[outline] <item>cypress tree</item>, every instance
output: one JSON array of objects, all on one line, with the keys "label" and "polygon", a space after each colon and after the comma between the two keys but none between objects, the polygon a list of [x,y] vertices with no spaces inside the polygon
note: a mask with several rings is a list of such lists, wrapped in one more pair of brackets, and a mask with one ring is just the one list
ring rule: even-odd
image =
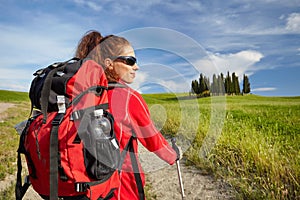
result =
[{"label": "cypress tree", "polygon": [[211,93],[214,95],[218,95],[219,92],[218,81],[215,74],[213,74],[213,81],[211,87]]},{"label": "cypress tree", "polygon": [[228,95],[230,95],[232,93],[231,86],[232,85],[231,82],[231,77],[229,73],[229,72],[228,70],[227,75],[225,79],[225,90]]},{"label": "cypress tree", "polygon": [[222,72],[220,76],[219,74],[217,81],[218,85],[218,94],[220,95],[224,95],[225,94],[225,90],[224,83],[223,75]]},{"label": "cypress tree", "polygon": [[238,78],[235,74],[235,72],[233,72],[232,75],[232,90],[231,92],[237,95],[240,94],[240,88]]},{"label": "cypress tree", "polygon": [[199,82],[199,86],[200,94],[205,91],[206,87],[206,86],[202,72],[200,75]]},{"label": "cypress tree", "polygon": [[209,91],[210,89],[210,81],[208,77],[204,76],[205,90],[205,91]]},{"label": "cypress tree", "polygon": [[196,93],[195,88],[195,81],[193,80],[191,84],[191,93],[194,94]]},{"label": "cypress tree", "polygon": [[233,72],[232,75],[231,91],[232,94],[235,94],[236,92],[235,88],[236,90],[236,79],[235,72]]},{"label": "cypress tree", "polygon": [[241,95],[239,94],[241,94],[239,80],[237,75],[236,81],[237,83],[237,94]]},{"label": "cypress tree", "polygon": [[250,93],[250,89],[251,91],[250,87],[250,83],[248,78],[244,73],[243,82],[243,93],[247,94]]},{"label": "cypress tree", "polygon": [[198,95],[200,94],[199,89],[199,84],[197,80],[193,80],[195,81],[192,81],[192,93],[194,93]]}]

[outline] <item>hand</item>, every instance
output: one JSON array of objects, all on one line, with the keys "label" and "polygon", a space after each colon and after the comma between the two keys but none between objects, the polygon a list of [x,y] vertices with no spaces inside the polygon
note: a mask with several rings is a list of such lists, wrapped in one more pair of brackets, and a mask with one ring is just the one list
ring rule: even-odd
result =
[{"label": "hand", "polygon": [[181,160],[183,156],[182,148],[179,146],[177,146],[179,151],[179,153],[177,152],[176,151],[177,155],[177,160]]},{"label": "hand", "polygon": [[182,151],[181,147],[177,146],[176,143],[176,138],[172,138],[171,140],[172,144],[172,148],[173,148],[177,155],[177,157],[176,161],[182,159],[183,154]]}]

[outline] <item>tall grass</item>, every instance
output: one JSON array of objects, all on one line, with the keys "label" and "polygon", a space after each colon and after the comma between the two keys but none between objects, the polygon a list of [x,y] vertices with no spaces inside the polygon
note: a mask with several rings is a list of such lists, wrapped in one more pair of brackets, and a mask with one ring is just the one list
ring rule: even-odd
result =
[{"label": "tall grass", "polygon": [[[255,199],[259,197],[270,199],[291,199],[300,198],[300,188],[299,184],[300,170],[300,114],[300,98],[268,98],[258,97],[254,99],[252,104],[248,102],[240,103],[239,98],[227,98],[231,107],[227,113],[227,117],[223,132],[224,136],[220,140],[215,150],[215,155],[210,159],[214,164],[218,164],[224,169],[225,175],[232,173],[234,174],[233,179],[239,186],[245,197]],[[223,154],[229,152],[230,159],[224,163]]]},{"label": "tall grass", "polygon": [[[253,95],[245,96],[230,96],[226,97],[224,110],[223,119],[223,124],[217,119],[219,125],[222,129],[221,134],[216,139],[215,144],[209,153],[205,158],[201,155],[203,143],[207,134],[212,132],[213,116],[213,110],[217,107],[216,104],[222,103],[215,100],[217,97],[205,98],[196,100],[176,100],[176,98],[156,95],[144,95],[150,106],[156,104],[151,98],[157,98],[156,103],[160,101],[167,113],[168,117],[167,122],[163,127],[163,132],[174,135],[189,132],[189,130],[179,131],[179,121],[182,121],[181,109],[174,108],[182,101],[186,101],[185,105],[190,106],[196,102],[199,106],[200,117],[198,121],[191,120],[195,110],[191,110],[188,123],[187,128],[191,127],[191,124],[199,125],[197,131],[189,148],[185,153],[186,157],[190,162],[215,174],[216,176],[224,178],[238,190],[241,198],[246,199],[300,199],[300,97],[262,97]],[[154,121],[160,125],[161,122],[154,111]]]}]

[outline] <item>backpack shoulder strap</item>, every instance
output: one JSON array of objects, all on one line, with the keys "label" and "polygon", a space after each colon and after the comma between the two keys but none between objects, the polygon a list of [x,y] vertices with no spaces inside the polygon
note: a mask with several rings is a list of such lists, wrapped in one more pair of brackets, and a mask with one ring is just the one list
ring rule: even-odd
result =
[{"label": "backpack shoulder strap", "polygon": [[[139,170],[138,165],[137,159],[135,155],[134,149],[132,141],[130,142],[129,151],[132,165],[134,172],[134,176],[136,181],[137,189],[138,187],[139,198],[140,200],[144,200],[145,198],[144,187],[143,189],[142,181]],[[131,138],[133,138],[132,136]],[[135,137],[134,139],[136,139]]]},{"label": "backpack shoulder strap", "polygon": [[70,61],[78,61],[79,59],[74,57],[64,62],[56,63],[55,63],[49,66],[50,67],[54,68],[48,74],[44,82],[41,93],[41,110],[43,114],[43,123],[45,123],[47,119],[47,115],[48,103],[50,92],[52,84],[53,77],[57,71],[62,70],[63,70]]},{"label": "backpack shoulder strap", "polygon": [[109,82],[108,85],[108,90],[111,90],[117,88],[125,88],[129,87],[125,85],[117,82]]},{"label": "backpack shoulder strap", "polygon": [[139,197],[140,200],[144,200],[145,198],[145,194],[143,186],[142,181],[139,170],[138,165],[137,159],[135,155],[133,144],[133,140],[136,140],[136,137],[132,136],[131,136],[128,143],[127,144],[123,150],[121,154],[121,162],[120,160],[119,170],[121,170],[122,165],[125,159],[126,153],[129,152],[131,160],[132,166],[134,173],[134,175],[136,183],[138,189]]},{"label": "backpack shoulder strap", "polygon": [[50,183],[50,199],[57,199],[58,195],[58,167],[59,169],[58,162],[58,130],[61,123],[65,115],[65,113],[57,113],[55,117],[52,122],[52,127],[50,137]]}]

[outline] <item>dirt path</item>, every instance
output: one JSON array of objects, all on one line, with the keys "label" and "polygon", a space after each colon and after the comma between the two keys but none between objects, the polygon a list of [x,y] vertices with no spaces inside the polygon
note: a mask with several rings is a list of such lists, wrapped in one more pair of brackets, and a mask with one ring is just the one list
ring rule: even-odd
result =
[{"label": "dirt path", "polygon": [[14,104],[10,103],[0,103],[0,122],[3,123],[3,121],[6,117],[6,114],[4,112],[9,108],[14,106]]},{"label": "dirt path", "polygon": [[[177,168],[175,164],[171,166],[166,164],[155,156],[154,154],[147,153],[141,153],[140,159],[144,169],[146,173],[147,180],[150,184],[150,192],[153,199],[160,200],[171,200],[169,199],[177,200],[181,199],[181,195],[178,176],[177,172]],[[232,189],[229,185],[219,180],[214,180],[212,176],[206,175],[200,170],[192,166],[187,166],[184,164],[184,160],[180,160],[180,167],[182,175],[185,196],[186,196],[185,200],[224,200],[235,199],[234,193]],[[140,150],[142,152],[145,150]]]},{"label": "dirt path", "polygon": [[[149,194],[150,193],[154,200],[167,200],[172,199],[174,200],[181,199],[179,184],[176,165],[170,166],[165,163],[156,157],[155,155],[148,152],[140,146],[140,159],[143,167],[146,174],[147,181],[150,186]],[[183,182],[186,197],[185,200],[213,200],[218,199],[222,200],[235,199],[233,190],[225,183],[221,181],[215,180],[210,176],[202,174],[201,170],[195,168],[191,166],[185,166],[183,159],[180,165],[182,174]],[[38,194],[30,186],[27,192],[23,199],[26,200],[41,200]],[[6,177],[5,181],[0,181],[0,191],[11,185],[13,180],[15,180],[15,175],[11,175]],[[0,103],[0,122],[4,120],[6,116],[3,112],[10,107],[14,106],[14,104],[6,103]]]},{"label": "dirt path", "polygon": [[[227,184],[220,181],[216,181],[210,176],[201,174],[201,171],[192,167],[188,167],[182,164],[180,166],[182,174],[185,195],[187,200],[209,200],[207,199],[215,200],[217,199],[221,200],[230,199],[235,199],[231,189]],[[177,173],[176,166],[170,166],[156,172],[148,174],[148,179],[151,183],[152,188],[154,188],[149,191],[155,194],[157,200],[181,199],[181,195]]]}]

